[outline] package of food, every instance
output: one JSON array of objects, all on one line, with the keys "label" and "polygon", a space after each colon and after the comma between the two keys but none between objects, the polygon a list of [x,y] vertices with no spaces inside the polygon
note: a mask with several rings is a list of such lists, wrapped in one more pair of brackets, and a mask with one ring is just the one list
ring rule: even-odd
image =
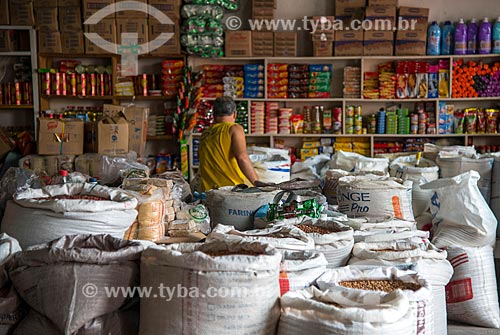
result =
[{"label": "package of food", "polygon": [[477,109],[475,108],[469,108],[465,110],[465,125],[466,133],[469,134],[476,134],[477,130]]},{"label": "package of food", "polygon": [[478,108],[477,111],[477,133],[480,134],[484,134],[486,133],[487,123],[487,118],[484,110],[480,108]]},{"label": "package of food", "polygon": [[463,110],[456,110],[454,113],[454,133],[457,134],[463,134],[464,132],[464,127],[465,115]]}]

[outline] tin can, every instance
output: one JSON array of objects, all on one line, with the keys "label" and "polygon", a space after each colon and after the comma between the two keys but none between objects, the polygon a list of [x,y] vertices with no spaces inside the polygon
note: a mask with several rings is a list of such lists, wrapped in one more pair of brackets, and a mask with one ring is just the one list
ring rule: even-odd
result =
[{"label": "tin can", "polygon": [[42,92],[44,92],[44,94],[48,96],[51,95],[51,74],[48,72],[44,74],[44,75],[42,78],[42,82],[41,84],[42,88]]},{"label": "tin can", "polygon": [[61,73],[61,94],[64,96],[68,95],[67,94],[67,74],[65,73]]},{"label": "tin can", "polygon": [[14,83],[15,99],[15,104],[17,105],[21,105],[22,98],[21,89],[21,84],[20,82],[16,82]]},{"label": "tin can", "polygon": [[346,126],[346,134],[354,134],[354,127],[352,126]]},{"label": "tin can", "polygon": [[62,91],[61,73],[57,72],[55,74],[55,85],[54,83],[55,91],[55,95],[61,95]]},{"label": "tin can", "polygon": [[103,95],[112,95],[112,85],[111,74],[105,74],[104,76],[105,94]]},{"label": "tin can", "polygon": [[81,94],[82,96],[86,96],[87,92],[87,78],[85,73],[82,73],[81,76]]},{"label": "tin can", "polygon": [[414,135],[418,133],[418,125],[413,125],[413,123],[410,127],[410,133]]},{"label": "tin can", "polygon": [[71,95],[76,96],[77,94],[77,77],[76,73],[73,73],[71,74],[70,85],[69,84]]},{"label": "tin can", "polygon": [[147,74],[143,74],[141,79],[140,86],[140,91],[143,96],[147,96],[148,94],[148,76]]},{"label": "tin can", "polygon": [[98,80],[99,82],[99,94],[100,96],[104,96],[106,95],[105,92],[105,75],[103,74],[99,74]]},{"label": "tin can", "polygon": [[360,106],[355,106],[354,111],[354,116],[361,116],[362,114],[362,107]]},{"label": "tin can", "polygon": [[5,85],[1,84],[0,85],[0,104],[4,104],[3,91],[4,90],[3,87]]},{"label": "tin can", "polygon": [[353,106],[347,106],[346,111],[346,116],[349,117],[353,117],[354,115],[354,111],[355,107]]},{"label": "tin can", "polygon": [[97,88],[96,74],[95,73],[91,73],[90,76],[90,92],[91,96],[96,96]]},{"label": "tin can", "polygon": [[4,92],[5,104],[7,105],[11,105],[12,103],[12,98],[11,83],[7,83],[5,84],[4,85]]}]

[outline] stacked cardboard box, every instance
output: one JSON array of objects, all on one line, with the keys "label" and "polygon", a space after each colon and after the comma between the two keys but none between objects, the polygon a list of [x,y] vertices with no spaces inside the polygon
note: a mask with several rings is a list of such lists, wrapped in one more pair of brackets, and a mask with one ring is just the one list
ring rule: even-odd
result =
[{"label": "stacked cardboard box", "polygon": [[88,54],[104,54],[115,53],[117,52],[116,47],[117,37],[116,30],[115,13],[108,15],[97,23],[93,24],[85,24],[85,21],[100,10],[114,3],[114,0],[82,0],[82,14],[86,33],[96,33],[107,42],[97,45],[91,41],[86,36],[85,41],[85,52]]},{"label": "stacked cardboard box", "polygon": [[408,55],[426,55],[426,45],[427,29],[429,12],[429,8],[399,7],[399,17],[401,22],[405,22],[409,25],[406,27],[400,23],[399,28],[396,34],[395,49],[395,54],[399,56]]},{"label": "stacked cardboard box", "polygon": [[0,25],[8,25],[10,24],[9,7],[9,0],[0,0]]},{"label": "stacked cardboard box", "polygon": [[258,57],[272,57],[274,54],[274,36],[273,32],[264,32],[252,31],[252,38],[253,56]]},{"label": "stacked cardboard box", "polygon": [[353,31],[345,30],[347,31],[335,31],[335,56],[363,56],[363,37],[364,35],[363,30],[359,30]]},{"label": "stacked cardboard box", "polygon": [[297,57],[297,32],[274,32],[274,57]]},{"label": "stacked cardboard box", "polygon": [[396,6],[382,5],[383,1],[379,1],[377,6],[367,6],[365,13],[365,18],[366,22],[365,27],[363,47],[363,54],[366,56],[392,56],[394,52],[394,30],[397,25],[396,14],[397,8]]},{"label": "stacked cardboard box", "polygon": [[37,142],[39,155],[79,155],[83,154],[84,140],[84,122],[78,119],[62,120],[47,118],[38,118],[38,140]]},{"label": "stacked cardboard box", "polygon": [[274,10],[276,6],[275,0],[253,0],[252,3],[252,19],[257,20],[270,20],[274,19]]},{"label": "stacked cardboard box", "polygon": [[335,15],[336,19],[341,20],[345,25],[349,25],[353,19],[357,19],[362,20],[364,15],[364,8],[366,4],[366,0],[335,0]]},{"label": "stacked cardboard box", "polygon": [[18,41],[16,31],[12,30],[0,30],[0,52],[6,52],[17,51],[18,49]]},{"label": "stacked cardboard box", "polygon": [[59,24],[62,29],[61,38],[62,49],[64,53],[71,54],[84,54],[84,39],[81,9],[81,3],[77,0],[58,0]]},{"label": "stacked cardboard box", "polygon": [[252,31],[243,31],[226,31],[225,36],[225,55],[228,57],[248,57],[252,56]]},{"label": "stacked cardboard box", "polygon": [[335,16],[314,16],[309,18],[311,26],[316,28],[316,30],[312,32],[313,50],[313,57],[329,57],[333,55],[333,45],[335,34],[334,28],[334,24]]},{"label": "stacked cardboard box", "polygon": [[[33,7],[33,1],[29,0],[9,0],[10,20],[10,25],[29,26],[35,26],[35,21]],[[53,0],[45,2],[48,4]],[[4,9],[5,5],[1,8]]]},{"label": "stacked cardboard box", "polygon": [[[180,9],[182,2],[181,0],[149,0],[149,5],[169,17],[173,24],[163,24],[158,21],[157,17],[157,13],[149,13],[149,40],[151,43],[151,48],[150,53],[154,55],[163,55],[167,54],[176,55],[181,53],[180,38]],[[157,39],[161,33],[165,33],[174,34],[166,42],[161,39]]]},{"label": "stacked cardboard box", "polygon": [[42,0],[34,0],[35,26],[38,31],[39,46],[38,51],[42,53],[58,53],[62,52],[61,38],[61,34],[59,30],[58,17],[58,0],[52,0],[46,1]]}]

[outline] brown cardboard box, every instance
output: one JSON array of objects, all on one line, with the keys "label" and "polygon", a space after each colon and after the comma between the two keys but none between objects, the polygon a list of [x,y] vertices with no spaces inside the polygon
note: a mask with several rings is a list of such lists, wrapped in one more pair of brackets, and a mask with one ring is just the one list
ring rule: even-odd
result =
[{"label": "brown cardboard box", "polygon": [[392,56],[394,52],[394,32],[390,31],[364,31],[363,54],[365,56]]},{"label": "brown cardboard box", "polygon": [[365,7],[366,5],[366,0],[335,0],[335,8],[340,7],[358,7],[356,8]]},{"label": "brown cardboard box", "polygon": [[252,57],[252,31],[226,31],[225,36],[225,57]]},{"label": "brown cardboard box", "polygon": [[[151,43],[150,46],[151,48],[150,53],[153,55],[178,55],[181,53],[180,38],[180,27],[178,24],[174,25],[164,25],[157,23],[151,23],[154,22],[150,17],[149,32],[148,37]],[[161,33],[172,33],[174,34],[165,44],[161,39],[157,39]],[[159,47],[155,49],[152,48],[159,45]]]},{"label": "brown cardboard box", "polygon": [[405,7],[399,7],[399,16],[400,20],[406,20],[410,26],[413,24],[413,27],[409,30],[423,30],[427,31],[428,26],[429,8]]},{"label": "brown cardboard box", "polygon": [[33,4],[34,8],[40,8],[57,7],[58,5],[58,0],[33,0]]},{"label": "brown cardboard box", "polygon": [[[136,0],[132,2],[115,1],[117,11],[115,15],[117,19],[147,19],[148,15],[147,8],[147,0]],[[145,11],[140,10],[144,9]]]},{"label": "brown cardboard box", "polygon": [[[97,12],[103,8],[115,2],[114,0],[82,0],[82,9],[83,19],[84,21]],[[115,17],[115,14],[111,14],[107,16],[106,15],[106,19],[110,19]]]},{"label": "brown cardboard box", "polygon": [[[120,46],[129,46],[136,43],[141,49],[139,53],[143,54],[148,52],[147,48],[148,36],[148,26],[146,18],[131,18],[127,19],[116,19],[117,29],[117,44]],[[124,39],[122,35],[127,33],[137,33],[137,39],[134,43],[132,39]]]},{"label": "brown cardboard box", "polygon": [[366,26],[365,24],[365,30],[376,30],[394,31],[396,26],[396,6],[372,6],[370,7],[366,7],[365,16],[365,20],[371,21],[371,25],[371,29],[366,29],[370,27],[370,25]]},{"label": "brown cardboard box", "polygon": [[40,30],[48,30],[55,31],[59,30],[58,19],[58,7],[46,7],[42,8],[35,8],[35,18],[36,28]]},{"label": "brown cardboard box", "polygon": [[10,139],[5,132],[4,133],[0,127],[0,159],[1,159],[10,151],[14,148],[14,144]]},{"label": "brown cardboard box", "polygon": [[401,56],[414,55],[418,56],[426,54],[426,31],[398,31],[396,35],[395,48],[395,56]]},{"label": "brown cardboard box", "polygon": [[35,24],[33,8],[33,3],[28,0],[10,0],[9,6],[10,12],[10,17],[11,25],[34,26]]},{"label": "brown cardboard box", "polygon": [[83,154],[84,136],[84,121],[75,119],[67,120],[61,120],[45,118],[38,118],[38,155],[58,155],[62,154],[75,155],[79,155]]},{"label": "brown cardboard box", "polygon": [[75,32],[69,31],[64,31],[61,35],[62,49],[65,54],[84,54],[84,37],[83,32],[73,31]]},{"label": "brown cardboard box", "polygon": [[58,6],[61,7],[81,7],[81,0],[58,0]]},{"label": "brown cardboard box", "polygon": [[274,54],[274,36],[273,32],[264,32],[252,31],[252,51],[254,57],[272,57]]},{"label": "brown cardboard box", "polygon": [[333,41],[335,32],[335,16],[314,16],[308,18],[309,22],[308,23],[308,30],[312,33],[312,37],[313,41]]},{"label": "brown cardboard box", "polygon": [[296,57],[297,53],[297,32],[274,32],[274,57]]},{"label": "brown cardboard box", "polygon": [[[149,0],[149,5],[159,10],[166,15],[171,19],[174,21],[178,21],[180,18],[180,11],[182,3],[182,0]],[[150,19],[155,17],[149,13]]]},{"label": "brown cardboard box", "polygon": [[61,36],[59,31],[40,30],[38,33],[38,52],[43,53],[61,53],[62,49]]},{"label": "brown cardboard box", "polygon": [[83,27],[81,17],[81,7],[59,7],[59,23],[62,31],[83,31]]},{"label": "brown cardboard box", "polygon": [[0,0],[0,25],[8,25],[10,24],[9,9],[9,0]]},{"label": "brown cardboard box", "polygon": [[146,149],[147,133],[147,120],[150,112],[150,108],[134,107],[127,107],[124,113],[126,118],[129,123],[129,151],[135,151],[139,157],[144,157]]},{"label": "brown cardboard box", "polygon": [[368,0],[368,6],[393,6],[397,7],[398,5],[398,0]]},{"label": "brown cardboard box", "polygon": [[97,152],[100,154],[121,154],[126,153],[130,150],[128,146],[129,140],[129,124],[125,118],[105,118],[97,122]]},{"label": "brown cardboard box", "polygon": [[12,30],[0,30],[0,52],[6,52],[17,51],[18,47],[18,41],[16,37],[16,31]]},{"label": "brown cardboard box", "polygon": [[316,57],[329,57],[333,56],[333,41],[313,41],[313,56]]},{"label": "brown cardboard box", "polygon": [[364,19],[364,7],[349,7],[339,6],[341,7],[336,7],[335,13],[335,17],[337,21],[338,20],[342,21],[345,25],[349,25],[350,23],[353,19],[362,20]]},{"label": "brown cardboard box", "polygon": [[115,53],[117,52],[116,47],[117,38],[116,29],[116,23],[114,19],[102,19],[99,23],[91,25],[85,25],[85,31],[88,33],[96,33],[104,39],[109,42],[115,44],[111,51],[103,49],[89,40],[88,37],[85,37],[85,52],[88,54],[104,54]]},{"label": "brown cardboard box", "polygon": [[362,29],[357,31],[336,31],[335,36],[335,49],[334,47],[335,56],[362,56],[363,52],[363,33]]},{"label": "brown cardboard box", "polygon": [[121,117],[125,117],[124,112],[125,114],[125,108],[124,106],[108,104],[104,104],[103,107],[103,116],[107,118],[109,117],[114,118]]}]

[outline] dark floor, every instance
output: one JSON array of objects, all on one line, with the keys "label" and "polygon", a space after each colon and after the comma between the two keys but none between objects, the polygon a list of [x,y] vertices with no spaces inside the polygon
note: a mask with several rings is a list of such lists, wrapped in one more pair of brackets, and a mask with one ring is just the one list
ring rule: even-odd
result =
[{"label": "dark floor", "polygon": [[[448,321],[448,335],[500,335],[500,329],[491,329],[473,326],[460,324],[456,322],[452,321]],[[443,335],[441,334],[435,334],[438,335]]]}]

